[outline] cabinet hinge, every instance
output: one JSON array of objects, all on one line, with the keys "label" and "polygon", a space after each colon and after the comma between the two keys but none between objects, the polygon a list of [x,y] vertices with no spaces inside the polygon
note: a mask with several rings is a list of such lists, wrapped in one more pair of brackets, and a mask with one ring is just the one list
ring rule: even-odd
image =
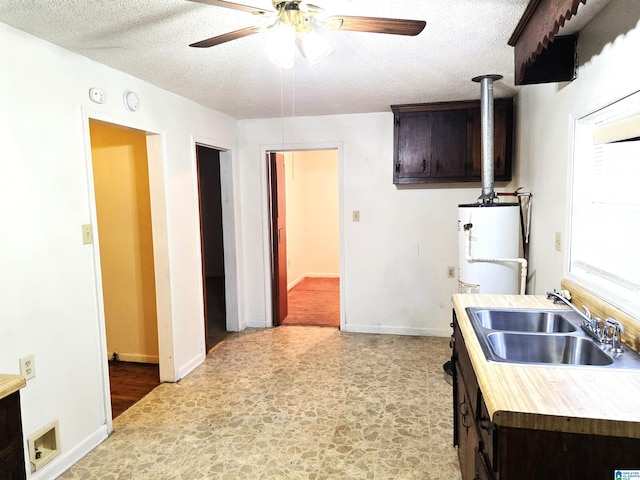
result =
[{"label": "cabinet hinge", "polygon": [[398,127],[400,126],[400,118],[396,118],[395,121],[395,126]]}]

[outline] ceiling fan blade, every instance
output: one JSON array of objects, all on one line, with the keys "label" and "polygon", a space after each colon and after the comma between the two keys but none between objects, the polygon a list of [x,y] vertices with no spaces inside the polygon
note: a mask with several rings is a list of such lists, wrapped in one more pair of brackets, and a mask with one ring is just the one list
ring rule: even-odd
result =
[{"label": "ceiling fan blade", "polygon": [[263,29],[259,26],[251,26],[253,27],[248,27],[217,36],[191,44],[188,46],[199,48],[205,48],[214,46],[230,41],[258,33]]},{"label": "ceiling fan blade", "polygon": [[200,3],[215,6],[233,9],[247,12],[257,14],[264,14],[268,12],[266,10],[255,7],[235,3],[222,0],[188,0],[196,3]]},{"label": "ceiling fan blade", "polygon": [[411,36],[418,35],[426,27],[426,21],[370,17],[350,16],[331,16],[326,19],[325,23],[330,25],[335,22],[337,25],[342,24],[336,29],[343,30],[365,32],[391,34]]}]

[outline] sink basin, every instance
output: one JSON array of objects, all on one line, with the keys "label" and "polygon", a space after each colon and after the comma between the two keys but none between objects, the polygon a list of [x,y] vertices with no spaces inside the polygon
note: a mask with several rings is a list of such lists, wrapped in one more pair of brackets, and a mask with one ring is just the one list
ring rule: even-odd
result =
[{"label": "sink basin", "polygon": [[495,355],[501,359],[511,362],[522,363],[586,365],[604,366],[613,364],[613,359],[600,349],[590,339],[567,335],[552,335],[518,334],[501,332],[487,334],[487,339],[491,349]]},{"label": "sink basin", "polygon": [[609,345],[596,342],[581,328],[582,318],[580,314],[572,310],[558,309],[534,309],[467,307],[466,312],[486,358],[491,361],[527,365],[586,366],[620,369],[629,369],[640,370],[640,356],[627,347],[623,354],[611,353]]},{"label": "sink basin", "polygon": [[576,327],[566,318],[566,314],[555,311],[525,310],[478,309],[474,309],[471,313],[477,320],[480,326],[487,329],[503,331],[547,333],[559,333],[576,332]]}]

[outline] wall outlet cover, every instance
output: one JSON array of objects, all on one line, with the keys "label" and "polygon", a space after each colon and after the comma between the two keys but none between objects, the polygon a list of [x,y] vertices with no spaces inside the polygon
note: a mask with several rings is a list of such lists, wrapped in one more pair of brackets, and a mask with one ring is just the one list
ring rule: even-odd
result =
[{"label": "wall outlet cover", "polygon": [[26,356],[19,359],[20,365],[20,374],[26,379],[24,380],[29,380],[35,377],[35,366],[34,355],[32,354],[27,356]]}]

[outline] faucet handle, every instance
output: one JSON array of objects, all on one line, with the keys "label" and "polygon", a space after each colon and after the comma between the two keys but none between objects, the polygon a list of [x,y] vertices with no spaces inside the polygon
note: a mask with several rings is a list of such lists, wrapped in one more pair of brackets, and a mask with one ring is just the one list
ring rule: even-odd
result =
[{"label": "faucet handle", "polygon": [[550,291],[546,293],[548,299],[553,300],[553,304],[558,304],[562,303],[567,304],[571,301],[571,297],[569,292],[565,290],[558,291],[554,288],[552,292]]},{"label": "faucet handle", "polygon": [[602,340],[605,336],[605,331],[604,333],[605,328],[601,328],[600,325],[602,324],[602,320],[598,317],[589,317],[589,321],[591,326],[592,331],[596,334],[596,336]]},{"label": "faucet handle", "polygon": [[588,307],[584,305],[583,304],[582,309],[583,309],[585,313],[583,314],[589,319],[591,319],[592,318],[591,313]]},{"label": "faucet handle", "polygon": [[604,336],[608,342],[606,343],[611,343],[611,349],[613,353],[622,353],[623,351],[621,343],[621,333],[624,332],[624,328],[622,324],[618,321],[610,317],[605,320],[605,325],[603,330]]},{"label": "faucet handle", "polygon": [[607,326],[615,329],[618,333],[622,333],[624,332],[624,328],[622,324],[618,321],[610,317],[608,317],[605,321],[605,326]]}]

